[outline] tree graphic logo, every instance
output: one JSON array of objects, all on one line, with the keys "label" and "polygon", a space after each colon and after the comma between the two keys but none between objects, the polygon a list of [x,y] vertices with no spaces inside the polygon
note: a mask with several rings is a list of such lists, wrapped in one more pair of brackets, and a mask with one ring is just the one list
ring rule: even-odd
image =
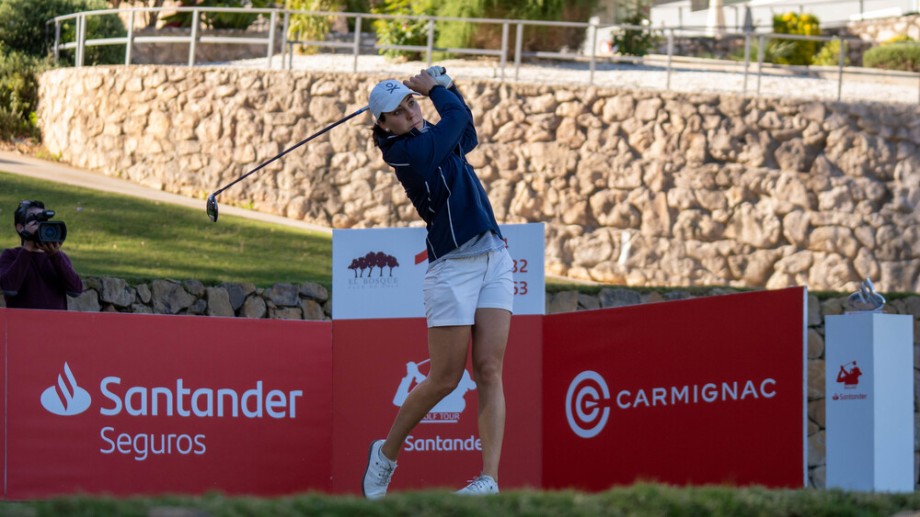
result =
[{"label": "tree graphic logo", "polygon": [[378,278],[386,276],[389,277],[394,277],[394,268],[399,266],[398,260],[393,256],[381,251],[369,251],[367,254],[353,259],[347,268],[354,271],[354,278]]}]

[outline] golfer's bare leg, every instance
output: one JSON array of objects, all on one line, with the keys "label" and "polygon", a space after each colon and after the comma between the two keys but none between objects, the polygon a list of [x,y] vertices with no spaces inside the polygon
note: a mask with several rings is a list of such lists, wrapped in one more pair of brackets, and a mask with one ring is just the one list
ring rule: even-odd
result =
[{"label": "golfer's bare leg", "polygon": [[429,327],[428,334],[430,369],[427,378],[419,384],[408,394],[399,411],[382,448],[383,454],[388,458],[395,461],[407,436],[418,423],[439,401],[451,393],[457,386],[463,375],[466,364],[470,334],[470,326]]},{"label": "golfer's bare leg", "polygon": [[502,378],[503,360],[510,328],[511,313],[501,309],[477,309],[475,317],[475,322],[472,332],[473,341],[472,358],[474,377],[477,387],[479,404],[478,409],[478,417],[479,433],[482,445],[483,461],[482,473],[497,479],[503,439],[506,412]]}]

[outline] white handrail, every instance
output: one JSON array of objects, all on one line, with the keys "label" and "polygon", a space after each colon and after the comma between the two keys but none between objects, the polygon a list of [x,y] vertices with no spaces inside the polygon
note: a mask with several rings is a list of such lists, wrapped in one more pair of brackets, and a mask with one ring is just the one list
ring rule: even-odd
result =
[{"label": "white handrail", "polygon": [[[126,45],[125,64],[131,64],[133,44],[160,43],[185,43],[189,45],[188,66],[196,66],[196,48],[199,43],[244,44],[264,44],[267,48],[266,56],[267,68],[271,68],[277,34],[278,14],[283,18],[281,57],[282,69],[287,64],[288,70],[293,67],[293,45],[351,49],[353,56],[353,71],[358,72],[358,56],[369,47],[361,45],[361,30],[365,20],[409,20],[426,22],[426,45],[387,45],[376,43],[371,48],[376,51],[397,50],[423,53],[429,66],[435,52],[498,57],[501,71],[500,79],[505,81],[510,49],[509,35],[511,25],[516,26],[514,48],[514,80],[519,80],[522,58],[545,58],[575,61],[589,61],[589,84],[593,84],[598,56],[596,52],[598,34],[601,30],[638,31],[663,34],[667,39],[666,86],[670,90],[672,72],[674,68],[674,35],[688,33],[688,27],[655,28],[648,26],[622,24],[600,25],[596,23],[509,19],[414,16],[363,13],[293,10],[272,8],[206,7],[134,7],[125,9],[110,9],[82,12],[59,16],[50,21],[55,24],[53,54],[58,62],[61,50],[75,49],[75,67],[83,66],[86,46]],[[742,94],[747,94],[751,39],[755,35],[759,41],[755,93],[760,96],[761,79],[764,74],[764,47],[767,40],[778,39],[798,41],[840,42],[840,58],[837,68],[837,101],[842,99],[847,38],[790,34],[727,32],[722,37],[743,37],[745,41]],[[436,23],[457,22],[502,25],[501,49],[469,48],[441,48],[435,46]],[[299,16],[354,18],[355,35],[352,42],[290,40],[287,33],[290,26],[290,16]],[[560,27],[585,29],[590,51],[583,54],[572,52],[523,51],[524,27]],[[268,35],[263,37],[198,35],[202,14],[212,12],[235,13],[254,15],[267,15],[269,19]],[[136,13],[165,12],[192,12],[192,22],[189,36],[135,36],[134,25]],[[127,37],[87,39],[86,22],[87,17],[109,15],[129,13],[129,24]],[[76,21],[75,42],[61,42],[61,25],[70,20]],[[902,77],[911,73],[873,70],[872,75]],[[642,62],[642,57],[616,56],[609,59],[624,62]],[[796,71],[803,67],[783,65],[770,66]]]}]

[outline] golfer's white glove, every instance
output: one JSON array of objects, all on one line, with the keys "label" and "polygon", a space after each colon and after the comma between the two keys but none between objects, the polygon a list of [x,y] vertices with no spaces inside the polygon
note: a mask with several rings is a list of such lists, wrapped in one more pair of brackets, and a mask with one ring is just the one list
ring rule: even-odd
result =
[{"label": "golfer's white glove", "polygon": [[432,66],[425,71],[432,77],[433,77],[438,84],[446,88],[450,88],[453,84],[452,80],[446,73],[446,68],[439,66]]}]

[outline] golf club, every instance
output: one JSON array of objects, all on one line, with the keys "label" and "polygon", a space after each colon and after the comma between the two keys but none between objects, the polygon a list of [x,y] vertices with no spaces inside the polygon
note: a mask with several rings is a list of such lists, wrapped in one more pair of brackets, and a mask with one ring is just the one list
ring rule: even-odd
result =
[{"label": "golf club", "polygon": [[223,187],[208,196],[207,200],[206,209],[208,215],[212,222],[216,222],[219,214],[218,205],[216,197],[225,190],[277,160],[308,142],[347,121],[363,113],[370,108],[368,106],[364,106],[351,114],[339,120],[301,141],[272,158]]},{"label": "golf club", "polygon": [[[241,176],[229,184],[212,193],[207,199],[206,210],[208,215],[212,222],[217,222],[219,211],[216,197],[225,190],[277,160],[306,143],[368,110],[370,106],[366,106],[359,109],[353,113],[341,119],[301,141],[250,171]],[[446,74],[446,69],[443,67],[430,67],[428,73],[434,77]]]}]

